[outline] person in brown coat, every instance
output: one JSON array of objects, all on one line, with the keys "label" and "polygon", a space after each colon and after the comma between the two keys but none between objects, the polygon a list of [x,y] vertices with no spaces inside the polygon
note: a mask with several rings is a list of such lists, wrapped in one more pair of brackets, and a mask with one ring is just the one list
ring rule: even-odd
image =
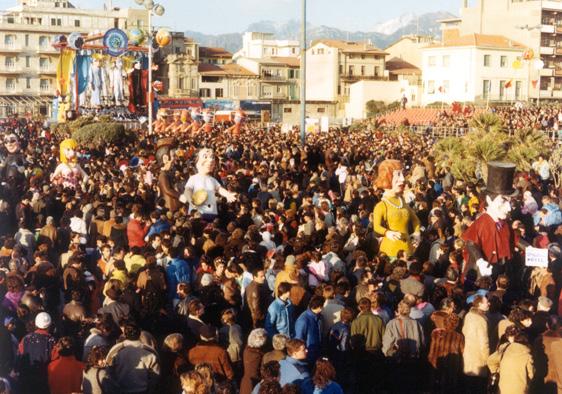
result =
[{"label": "person in brown coat", "polygon": [[254,328],[263,328],[268,307],[272,300],[271,293],[268,288],[266,283],[265,272],[263,269],[256,269],[253,273],[253,281],[245,288],[245,300],[243,312],[249,327]]},{"label": "person in brown coat", "polygon": [[227,351],[216,342],[218,338],[217,331],[213,326],[206,325],[201,328],[200,333],[201,342],[200,342],[188,352],[188,361],[194,366],[203,363],[207,363],[211,366],[218,382],[226,379],[231,380],[234,378],[234,372]]},{"label": "person in brown coat", "polygon": [[243,357],[244,373],[241,381],[240,394],[251,394],[254,387],[260,380],[260,369],[264,353],[263,348],[267,341],[267,333],[263,328],[259,328],[251,331],[251,332],[248,338],[248,344],[243,353]]},{"label": "person in brown coat", "polygon": [[462,377],[462,355],[464,348],[464,336],[456,330],[460,320],[456,314],[451,313],[444,316],[442,326],[434,329],[431,334],[431,344],[428,357],[428,361],[432,367],[433,371],[433,392],[438,393],[450,393],[459,391]]},{"label": "person in brown coat", "polygon": [[533,358],[535,362],[536,374],[532,389],[532,393],[551,394],[562,394],[562,329],[559,319],[552,315],[550,320],[547,324],[548,330],[543,334],[538,337],[533,346]]}]

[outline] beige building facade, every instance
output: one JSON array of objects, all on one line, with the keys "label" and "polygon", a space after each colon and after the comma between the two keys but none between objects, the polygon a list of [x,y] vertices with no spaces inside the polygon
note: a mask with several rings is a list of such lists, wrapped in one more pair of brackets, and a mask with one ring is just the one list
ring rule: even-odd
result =
[{"label": "beige building facade", "polygon": [[416,35],[404,35],[400,39],[389,46],[384,50],[388,55],[387,59],[397,58],[405,61],[421,69],[422,61],[422,50],[423,48],[436,43],[436,41],[432,36]]},{"label": "beige building facade", "polygon": [[55,1],[37,0],[19,0],[15,6],[4,11],[0,16],[0,116],[15,112],[31,112],[47,114],[55,92],[56,80],[56,69],[59,53],[52,45],[54,37],[61,34],[67,35],[73,32],[87,34],[97,31],[102,32],[115,27],[126,30],[132,27],[147,27],[147,11],[140,9],[118,9],[96,10],[76,8],[71,2],[64,0]]}]

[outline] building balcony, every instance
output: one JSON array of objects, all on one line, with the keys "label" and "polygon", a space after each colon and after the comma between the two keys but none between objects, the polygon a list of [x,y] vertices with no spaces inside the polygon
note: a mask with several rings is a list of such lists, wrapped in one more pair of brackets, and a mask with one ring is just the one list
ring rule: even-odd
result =
[{"label": "building balcony", "polygon": [[562,68],[556,68],[554,71],[554,76],[557,77],[562,77]]},{"label": "building balcony", "polygon": [[389,79],[383,76],[362,75],[348,74],[340,74],[339,76],[341,80],[349,82],[353,82],[365,80],[366,81],[381,81]]},{"label": "building balcony", "polygon": [[543,55],[554,55],[555,52],[555,48],[553,47],[541,46],[540,50],[540,54]]},{"label": "building balcony", "polygon": [[554,76],[554,71],[556,71],[552,68],[544,68],[539,71],[541,77],[550,77]]},{"label": "building balcony", "polygon": [[277,82],[286,82],[287,80],[287,78],[283,76],[266,74],[262,74],[261,78],[266,81]]},{"label": "building balcony", "polygon": [[22,46],[13,44],[2,44],[4,45],[0,45],[0,53],[14,53],[21,52],[22,50]]},{"label": "building balcony", "polygon": [[285,93],[264,92],[262,92],[262,93],[259,99],[275,99],[284,100],[288,99],[288,95]]},{"label": "building balcony", "polygon": [[37,53],[46,54],[59,54],[60,52],[59,50],[49,45],[50,46],[42,46],[37,49]]},{"label": "building balcony", "polygon": [[542,4],[542,8],[543,10],[562,11],[562,3],[556,0],[557,1],[549,0],[544,0],[540,3]]},{"label": "building balcony", "polygon": [[542,24],[541,28],[541,32],[544,33],[555,33],[556,31],[556,27],[552,24]]},{"label": "building balcony", "polygon": [[54,66],[44,67],[40,67],[38,73],[41,74],[45,74],[49,75],[49,74],[53,75],[57,73],[57,70],[55,66],[53,65]]},{"label": "building balcony", "polygon": [[0,67],[0,74],[17,74],[22,73],[24,69],[20,66],[16,65],[11,66],[7,66],[5,65],[4,67]]}]

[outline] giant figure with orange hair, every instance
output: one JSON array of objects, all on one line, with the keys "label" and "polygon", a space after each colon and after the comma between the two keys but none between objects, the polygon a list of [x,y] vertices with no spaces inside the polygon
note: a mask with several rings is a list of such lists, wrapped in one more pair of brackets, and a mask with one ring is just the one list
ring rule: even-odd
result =
[{"label": "giant figure with orange hair", "polygon": [[380,251],[391,257],[396,257],[399,251],[403,250],[407,255],[411,255],[414,251],[414,243],[419,243],[420,233],[420,221],[411,207],[406,204],[402,196],[404,189],[404,176],[402,172],[403,168],[401,163],[396,160],[385,160],[379,165],[377,178],[374,183],[377,188],[385,190],[381,201],[375,206],[373,215],[374,227],[374,232],[383,238],[380,247]]}]

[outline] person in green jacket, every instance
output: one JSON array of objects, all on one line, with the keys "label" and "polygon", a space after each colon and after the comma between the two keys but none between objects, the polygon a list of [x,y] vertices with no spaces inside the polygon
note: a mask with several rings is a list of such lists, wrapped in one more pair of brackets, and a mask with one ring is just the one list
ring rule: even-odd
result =
[{"label": "person in green jacket", "polygon": [[367,298],[361,298],[358,305],[360,312],[351,325],[351,334],[353,342],[359,341],[359,343],[363,342],[365,346],[365,350],[369,352],[379,352],[382,348],[382,339],[384,334],[385,328],[383,320],[379,316],[375,315],[371,312],[371,301]]}]

